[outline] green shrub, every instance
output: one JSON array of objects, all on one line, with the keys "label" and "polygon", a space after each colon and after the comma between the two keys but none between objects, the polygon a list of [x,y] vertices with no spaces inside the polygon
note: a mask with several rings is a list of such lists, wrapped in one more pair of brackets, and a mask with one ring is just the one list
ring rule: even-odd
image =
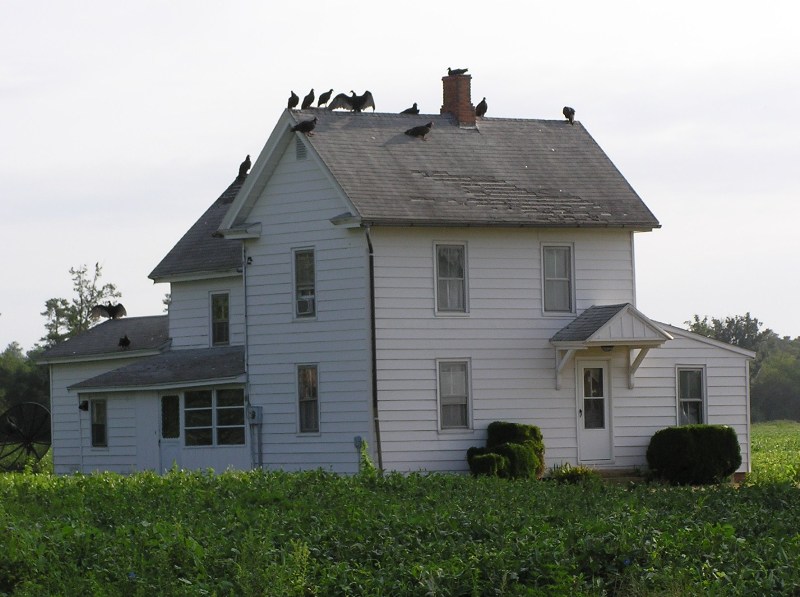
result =
[{"label": "green shrub", "polygon": [[571,484],[588,483],[600,480],[600,475],[596,470],[582,465],[577,466],[573,466],[568,463],[555,466],[550,470],[547,478],[555,481],[559,483]]},{"label": "green shrub", "polygon": [[[493,422],[488,426],[486,448],[471,447],[467,452],[467,458],[472,475],[489,475],[513,478],[541,477],[544,470],[544,445],[540,429],[532,425],[504,422]],[[491,463],[485,457],[491,454],[499,455],[501,459],[494,458]]]},{"label": "green shrub", "polygon": [[665,479],[672,484],[683,485],[689,484],[696,485],[718,483],[730,477],[741,464],[741,453],[737,435],[731,427],[720,425],[688,425],[662,429],[652,436],[646,455],[647,462],[654,476]]}]

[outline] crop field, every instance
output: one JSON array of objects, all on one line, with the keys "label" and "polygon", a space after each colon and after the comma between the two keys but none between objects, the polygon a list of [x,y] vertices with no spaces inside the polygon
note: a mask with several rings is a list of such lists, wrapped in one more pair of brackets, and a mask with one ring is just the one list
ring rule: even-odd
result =
[{"label": "crop field", "polygon": [[796,486],[800,424],[754,425],[755,472],[745,484],[697,488],[595,481],[572,485],[546,481],[514,481],[453,475],[399,475],[342,477],[320,471],[304,473],[257,472],[213,474],[175,471],[163,476],[146,473],[127,476],[105,474],[58,477],[47,474],[17,473],[0,476],[0,595],[299,595],[435,595],[800,595],[800,489]]}]

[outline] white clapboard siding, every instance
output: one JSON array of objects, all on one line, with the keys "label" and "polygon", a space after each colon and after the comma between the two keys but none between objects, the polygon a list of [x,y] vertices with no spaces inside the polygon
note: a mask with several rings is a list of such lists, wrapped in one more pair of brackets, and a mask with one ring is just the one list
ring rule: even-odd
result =
[{"label": "white clapboard siding", "polygon": [[[329,220],[349,209],[313,157],[298,161],[291,143],[248,217],[248,221],[262,223],[261,238],[246,243],[247,256],[252,259],[247,269],[248,350],[249,396],[251,403],[263,406],[262,447],[265,467],[291,470],[321,467],[341,472],[356,472],[359,459],[353,437],[359,436],[371,442],[372,436],[368,269],[368,250],[363,230],[351,230],[333,225]],[[313,248],[315,252],[316,296],[316,318],[294,320],[292,249]],[[298,434],[297,364],[314,364],[318,366],[320,433]]]},{"label": "white clapboard siding", "polygon": [[203,348],[211,346],[211,295],[217,293],[229,293],[230,345],[240,345],[244,343],[244,313],[243,286],[241,276],[171,283],[171,303],[169,309],[169,331],[173,348]]},{"label": "white clapboard siding", "polygon": [[[494,420],[511,420],[539,425],[544,435],[549,464],[576,458],[575,399],[574,382],[566,382],[556,391],[554,375],[555,355],[548,339],[576,315],[549,317],[542,315],[541,280],[541,244],[566,243],[573,245],[576,276],[576,303],[580,309],[596,304],[634,302],[631,233],[623,231],[558,231],[527,229],[381,229],[373,230],[375,257],[377,353],[381,432],[384,466],[401,470],[466,470],[465,449],[485,442],[485,427]],[[468,359],[471,366],[472,429],[464,431],[438,431],[436,360],[444,358]],[[434,243],[466,243],[469,315],[443,316],[435,315]]]}]

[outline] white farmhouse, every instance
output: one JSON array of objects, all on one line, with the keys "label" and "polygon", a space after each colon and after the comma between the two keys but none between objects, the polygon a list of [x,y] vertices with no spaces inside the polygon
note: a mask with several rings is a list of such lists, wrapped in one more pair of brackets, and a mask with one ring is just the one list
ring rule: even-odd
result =
[{"label": "white farmhouse", "polygon": [[[311,110],[284,111],[248,175],[238,177],[149,275],[155,282],[168,284],[172,299],[168,315],[110,320],[44,353],[51,372],[54,460],[56,472],[184,468],[300,470],[319,467],[345,473],[357,472],[360,442],[366,439],[373,460],[386,470],[466,471],[466,449],[484,444],[488,423],[498,420],[535,424],[543,430],[547,464],[580,463],[602,469],[643,468],[649,438],[660,428],[694,422],[728,424],[738,433],[744,458],[740,471],[750,470],[748,362],[754,354],[655,321],[636,309],[634,234],[659,227],[659,222],[579,122],[474,117],[469,75],[444,76],[444,101],[439,116]],[[403,134],[408,128],[430,122],[434,125],[424,140]],[[312,136],[290,131],[292,125],[317,117]],[[117,345],[126,334],[131,345]]]}]

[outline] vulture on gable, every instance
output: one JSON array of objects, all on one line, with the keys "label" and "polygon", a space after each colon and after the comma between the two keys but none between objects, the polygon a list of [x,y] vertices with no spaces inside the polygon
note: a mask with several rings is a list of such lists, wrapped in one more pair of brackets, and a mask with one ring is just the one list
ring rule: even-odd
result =
[{"label": "vulture on gable", "polygon": [[572,125],[574,125],[575,111],[574,109],[568,106],[565,106],[562,111],[562,112],[565,117],[569,122]]},{"label": "vulture on gable", "polygon": [[299,102],[299,96],[292,91],[291,90],[291,94],[288,100],[288,109],[291,110],[295,108],[298,104]]},{"label": "vulture on gable", "polygon": [[329,102],[332,95],[333,89],[329,89],[331,90],[321,93],[318,100],[317,106],[320,107],[327,104]]},{"label": "vulture on gable", "polygon": [[122,304],[117,304],[113,305],[109,301],[105,306],[100,304],[93,306],[90,312],[90,317],[95,318],[100,317],[104,317],[112,319],[117,319],[127,315],[125,308]]},{"label": "vulture on gable", "polygon": [[360,112],[371,107],[375,112],[375,106],[374,99],[370,91],[365,91],[363,95],[358,96],[355,92],[351,90],[349,98],[345,93],[338,94],[328,105],[328,109],[332,110],[337,109],[344,109],[356,112]]},{"label": "vulture on gable", "polygon": [[314,89],[312,88],[309,93],[305,96],[301,105],[301,109],[305,110],[310,107],[313,103],[315,96]]}]

